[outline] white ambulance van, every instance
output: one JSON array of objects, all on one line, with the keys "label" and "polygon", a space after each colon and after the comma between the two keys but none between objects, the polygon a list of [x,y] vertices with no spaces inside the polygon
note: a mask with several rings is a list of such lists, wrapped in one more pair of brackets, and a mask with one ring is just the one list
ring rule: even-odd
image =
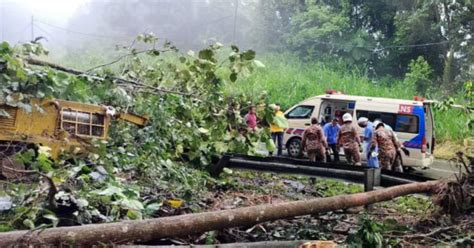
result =
[{"label": "white ambulance van", "polygon": [[[392,127],[402,145],[409,150],[409,155],[402,154],[402,165],[408,167],[420,167],[427,168],[433,163],[434,159],[433,155],[435,143],[433,111],[431,109],[432,102],[428,101],[405,100],[385,98],[368,97],[337,94],[327,94],[313,97],[305,100],[292,107],[285,112],[285,115],[288,120],[289,128],[285,131],[284,140],[289,156],[294,157],[301,157],[303,154],[301,143],[302,135],[305,129],[310,126],[310,119],[315,116],[320,122],[329,119],[338,118],[342,125],[342,115],[349,112],[353,117],[353,124],[357,127],[357,119],[361,117],[366,117],[372,122],[377,119]],[[363,129],[359,127],[361,137]]]}]

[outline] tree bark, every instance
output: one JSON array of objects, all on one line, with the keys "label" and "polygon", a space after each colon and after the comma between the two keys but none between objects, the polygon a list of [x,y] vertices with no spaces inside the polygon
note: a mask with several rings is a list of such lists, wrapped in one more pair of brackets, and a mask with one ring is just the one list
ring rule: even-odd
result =
[{"label": "tree bark", "polygon": [[11,247],[19,244],[36,246],[45,245],[90,245],[100,243],[116,243],[148,241],[166,237],[176,237],[233,227],[248,226],[263,222],[299,216],[326,212],[371,204],[378,202],[391,200],[397,197],[415,193],[426,193],[434,190],[441,181],[430,181],[421,183],[415,183],[392,187],[369,192],[315,199],[274,204],[267,204],[249,207],[209,212],[135,221],[125,221],[116,223],[98,224],[93,224],[81,226],[53,228],[33,231],[17,231],[0,233],[0,247]]}]

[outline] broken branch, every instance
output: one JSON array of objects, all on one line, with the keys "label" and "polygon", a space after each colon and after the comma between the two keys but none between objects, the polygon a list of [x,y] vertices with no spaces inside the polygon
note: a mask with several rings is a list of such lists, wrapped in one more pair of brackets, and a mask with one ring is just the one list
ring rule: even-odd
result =
[{"label": "broken branch", "polygon": [[428,233],[424,234],[420,234],[406,235],[402,237],[405,239],[421,239],[429,237],[436,235],[440,233],[446,232],[454,229],[458,227],[454,226],[449,226],[447,227],[439,228],[432,231]]},{"label": "broken branch", "polygon": [[99,68],[112,65],[118,62],[127,57],[133,56],[144,53],[157,51],[160,52],[166,52],[171,50],[162,50],[150,49],[146,49],[148,50],[144,50],[136,52],[128,53],[118,57],[112,61],[107,63],[101,64],[93,67],[85,71],[88,73]]},{"label": "broken branch", "polygon": [[[80,76],[87,76],[92,78],[96,80],[105,80],[105,78],[90,75],[85,72],[65,67],[57,64],[32,58],[26,58],[25,61],[30,64],[38,66],[49,67],[61,71],[75,75]],[[116,82],[123,83],[135,86],[139,86],[154,90],[159,92],[166,93],[175,94],[185,96],[192,96],[192,94],[188,93],[165,89],[145,84],[138,81],[125,79],[118,77],[112,77]]]},{"label": "broken branch", "polygon": [[33,170],[23,170],[12,168],[7,166],[3,166],[1,170],[8,170],[16,173],[25,174],[36,174],[41,176],[45,178],[49,185],[48,198],[48,203],[52,208],[56,208],[57,206],[55,200],[55,195],[56,195],[58,191],[56,186],[54,183],[53,179],[49,176],[39,171]]}]

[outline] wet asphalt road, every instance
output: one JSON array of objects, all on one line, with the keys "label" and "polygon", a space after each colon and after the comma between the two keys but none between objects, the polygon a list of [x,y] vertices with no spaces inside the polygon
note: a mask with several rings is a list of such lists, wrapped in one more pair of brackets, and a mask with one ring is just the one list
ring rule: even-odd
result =
[{"label": "wet asphalt road", "polygon": [[[449,177],[453,175],[454,173],[459,172],[459,168],[449,163],[448,161],[444,160],[436,159],[432,165],[428,168],[426,169],[421,169],[421,167],[410,167],[413,168],[409,171],[407,173],[420,175],[435,179],[439,179]],[[264,149],[262,149],[258,152],[263,155],[267,155],[269,153]],[[283,156],[288,157],[287,149],[283,149]],[[344,160],[344,156],[342,154],[340,159]]]},{"label": "wet asphalt road", "polygon": [[[432,165],[428,168],[427,169],[423,169],[416,167],[412,167],[407,173],[425,176],[431,178],[435,179],[439,179],[449,177],[453,175],[454,173],[459,172],[459,168],[455,166],[450,164],[449,161],[436,159]],[[288,156],[286,151],[284,151],[282,155],[286,157]],[[344,160],[344,156],[342,154],[341,159]]]},{"label": "wet asphalt road", "polygon": [[435,162],[427,169],[416,168],[408,173],[415,174],[417,174],[437,179],[444,178],[448,177],[453,175],[454,173],[459,172],[459,168],[457,166],[451,165],[448,161],[444,160],[435,160]]}]

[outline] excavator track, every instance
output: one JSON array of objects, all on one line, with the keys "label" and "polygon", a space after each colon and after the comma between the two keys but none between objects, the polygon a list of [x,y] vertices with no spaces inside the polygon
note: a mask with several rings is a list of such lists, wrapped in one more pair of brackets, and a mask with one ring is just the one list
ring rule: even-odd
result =
[{"label": "excavator track", "polygon": [[[307,160],[282,157],[261,157],[236,154],[224,154],[218,163],[214,164],[211,169],[211,175],[216,177],[220,175],[224,168],[244,169],[268,172],[290,174],[297,174],[315,177],[334,178],[357,183],[364,183],[366,179],[366,171],[370,169],[369,167],[348,165],[343,163],[327,162],[311,162]],[[424,176],[385,170],[381,170],[380,177],[380,186],[387,187],[416,182],[423,182],[437,179]]]}]

